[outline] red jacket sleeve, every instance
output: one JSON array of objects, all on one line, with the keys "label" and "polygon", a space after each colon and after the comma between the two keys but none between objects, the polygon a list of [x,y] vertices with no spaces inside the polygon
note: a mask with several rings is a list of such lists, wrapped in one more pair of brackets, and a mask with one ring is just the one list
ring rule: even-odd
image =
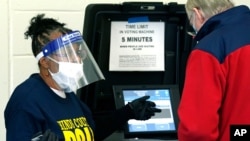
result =
[{"label": "red jacket sleeve", "polygon": [[219,120],[218,110],[219,112],[220,105],[222,98],[222,93],[225,86],[225,78],[223,68],[219,61],[215,57],[208,53],[201,50],[196,49],[190,54],[187,65],[185,82],[182,95],[181,100],[178,111],[179,118],[180,120],[178,128],[178,141],[216,141],[218,137],[219,132],[218,128]]}]

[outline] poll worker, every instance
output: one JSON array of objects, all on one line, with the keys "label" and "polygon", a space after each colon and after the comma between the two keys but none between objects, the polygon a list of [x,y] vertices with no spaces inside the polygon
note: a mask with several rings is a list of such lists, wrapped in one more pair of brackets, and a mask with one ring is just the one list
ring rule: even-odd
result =
[{"label": "poll worker", "polygon": [[38,62],[40,72],[33,74],[19,85],[15,89],[8,102],[4,112],[6,131],[6,141],[84,141],[96,141],[103,140],[126,123],[129,119],[146,120],[161,110],[156,108],[154,103],[148,100],[150,96],[145,96],[134,100],[112,114],[108,120],[102,122],[94,120],[92,113],[86,104],[79,99],[75,92],[80,88],[96,81],[104,79],[102,74],[79,31],[74,31],[65,27],[65,24],[59,22],[55,19],[51,18],[46,18],[44,14],[39,14],[30,20],[30,24],[24,36],[32,38],[31,48],[32,46],[32,51]]},{"label": "poll worker", "polygon": [[184,86],[178,112],[180,122],[178,128],[178,141],[230,141],[230,125],[250,125],[250,93],[249,95],[250,89],[250,67],[249,63],[250,57],[250,11],[248,7],[244,5],[235,6],[231,0],[188,0],[185,5],[188,18],[196,33],[194,38],[197,43],[191,52],[187,61],[186,72]]}]

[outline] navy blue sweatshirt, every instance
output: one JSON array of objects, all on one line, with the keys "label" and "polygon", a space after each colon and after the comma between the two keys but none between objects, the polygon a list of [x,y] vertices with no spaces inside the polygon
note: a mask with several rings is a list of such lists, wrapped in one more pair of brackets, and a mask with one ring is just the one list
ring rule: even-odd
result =
[{"label": "navy blue sweatshirt", "polygon": [[[60,140],[75,140],[79,141],[84,140],[90,141],[97,140],[102,140],[113,132],[126,122],[130,117],[131,110],[128,105],[106,117],[110,120],[105,120],[105,119],[95,122],[92,116],[92,114],[87,105],[80,101],[80,99],[73,93],[66,93],[66,98],[62,98],[55,94],[42,79],[38,74],[32,74],[28,79],[16,87],[6,107],[4,115],[5,119],[5,123],[7,135],[7,141],[30,141],[33,135],[40,131],[45,132],[48,128],[53,132],[59,136]],[[107,130],[106,125],[110,128]],[[97,125],[100,123],[101,127]]]}]

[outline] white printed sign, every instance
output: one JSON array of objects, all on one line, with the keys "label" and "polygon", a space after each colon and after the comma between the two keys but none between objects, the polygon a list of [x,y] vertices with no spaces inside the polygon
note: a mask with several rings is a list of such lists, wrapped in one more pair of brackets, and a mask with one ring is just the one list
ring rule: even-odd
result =
[{"label": "white printed sign", "polygon": [[109,70],[112,71],[164,71],[165,66],[164,57],[164,40],[165,24],[162,22],[138,22],[134,23],[122,22],[116,22],[112,21],[111,24],[110,58],[109,65]]}]

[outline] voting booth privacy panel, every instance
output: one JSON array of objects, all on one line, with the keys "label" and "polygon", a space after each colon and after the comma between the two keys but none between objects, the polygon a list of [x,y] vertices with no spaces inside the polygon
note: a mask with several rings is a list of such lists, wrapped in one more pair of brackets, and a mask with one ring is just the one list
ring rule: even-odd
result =
[{"label": "voting booth privacy panel", "polygon": [[83,32],[83,37],[87,44],[101,70],[105,78],[106,79],[91,84],[79,90],[81,100],[87,103],[94,113],[111,111],[115,109],[113,86],[118,85],[165,85],[171,84],[179,86],[179,91],[182,91],[186,61],[192,45],[192,37],[186,33],[191,29],[185,10],[184,5],[173,3],[164,4],[161,2],[125,2],[121,4],[90,4],[86,7]]}]

